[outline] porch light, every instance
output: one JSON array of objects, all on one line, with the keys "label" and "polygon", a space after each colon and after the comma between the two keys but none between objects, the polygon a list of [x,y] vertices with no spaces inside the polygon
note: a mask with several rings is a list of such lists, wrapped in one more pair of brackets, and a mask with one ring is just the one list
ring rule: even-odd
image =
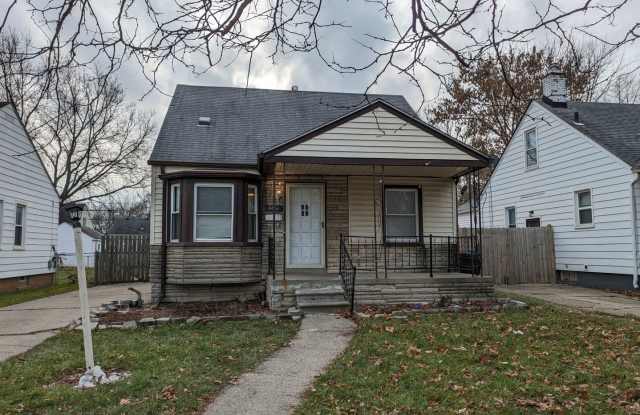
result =
[{"label": "porch light", "polygon": [[74,225],[75,226],[79,225],[79,223],[83,209],[84,209],[84,204],[73,204],[67,207],[67,211]]}]

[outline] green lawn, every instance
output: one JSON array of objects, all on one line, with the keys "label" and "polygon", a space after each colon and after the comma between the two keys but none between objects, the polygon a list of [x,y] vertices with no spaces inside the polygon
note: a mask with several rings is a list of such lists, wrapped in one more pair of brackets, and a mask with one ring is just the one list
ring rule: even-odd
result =
[{"label": "green lawn", "polygon": [[[76,268],[66,267],[58,270],[55,275],[53,284],[49,287],[29,289],[25,289],[20,291],[9,293],[0,293],[0,308],[28,301],[63,293],[79,289],[77,283],[73,283],[69,278],[70,275],[76,275]],[[89,285],[93,282],[94,268],[87,268],[87,278]]]},{"label": "green lawn", "polygon": [[0,364],[0,414],[24,413],[33,414],[191,414],[204,407],[215,394],[235,377],[255,366],[268,355],[288,342],[297,330],[298,325],[292,321],[253,321],[219,322],[203,325],[171,325],[135,330],[101,330],[94,333],[96,362],[107,368],[123,369],[131,372],[131,377],[123,381],[89,390],[74,390],[71,385],[53,383],[64,376],[81,371],[83,366],[82,337],[79,331],[65,332],[46,341],[21,357]]},{"label": "green lawn", "polygon": [[349,348],[315,384],[304,402],[297,410],[297,414],[390,414],[465,414],[578,413],[601,414],[640,412],[640,322],[630,318],[616,318],[555,307],[534,301],[531,310],[486,314],[452,314],[430,315],[406,321],[379,318],[363,320]]}]

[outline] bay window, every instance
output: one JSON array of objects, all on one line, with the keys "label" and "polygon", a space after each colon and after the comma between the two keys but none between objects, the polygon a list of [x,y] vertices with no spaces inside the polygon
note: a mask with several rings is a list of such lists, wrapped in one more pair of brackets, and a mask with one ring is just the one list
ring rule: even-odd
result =
[{"label": "bay window", "polygon": [[385,237],[386,241],[415,241],[416,237],[420,235],[419,226],[419,196],[417,188],[396,188],[390,187],[385,189],[384,205],[385,221]]},{"label": "bay window", "polygon": [[233,232],[234,188],[233,184],[225,183],[198,183],[194,185],[194,228],[193,232],[195,241],[233,241]]}]

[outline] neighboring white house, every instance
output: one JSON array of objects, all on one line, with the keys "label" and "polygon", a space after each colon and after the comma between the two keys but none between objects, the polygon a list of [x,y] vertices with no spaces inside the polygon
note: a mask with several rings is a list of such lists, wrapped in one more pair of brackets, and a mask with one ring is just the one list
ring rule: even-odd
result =
[{"label": "neighboring white house", "polygon": [[50,285],[53,276],[52,259],[56,242],[59,197],[34,146],[12,104],[0,102],[0,291],[11,291],[27,287]]},{"label": "neighboring white house", "polygon": [[[65,211],[61,208],[59,223],[56,249],[62,260],[62,266],[76,266],[77,262],[76,259],[74,235],[72,222]],[[102,235],[93,229],[82,226],[82,244],[85,266],[90,267],[94,267],[95,263],[95,254],[100,248],[101,239]]]},{"label": "neighboring white house", "polygon": [[555,240],[556,269],[561,280],[571,281],[583,286],[630,288],[637,282],[638,266],[638,220],[637,207],[640,203],[640,186],[638,182],[638,170],[640,159],[640,105],[624,104],[568,102],[563,74],[553,70],[543,81],[544,99],[531,102],[483,191],[481,206],[484,227],[516,227],[553,225]]}]

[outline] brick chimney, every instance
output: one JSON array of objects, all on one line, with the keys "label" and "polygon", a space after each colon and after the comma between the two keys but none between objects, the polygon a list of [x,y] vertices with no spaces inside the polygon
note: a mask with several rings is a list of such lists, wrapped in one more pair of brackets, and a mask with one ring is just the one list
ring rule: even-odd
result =
[{"label": "brick chimney", "polygon": [[560,107],[567,107],[567,103],[568,99],[567,94],[566,79],[565,75],[557,65],[552,65],[549,69],[549,71],[543,79],[542,85],[543,93],[543,100],[551,106]]}]

